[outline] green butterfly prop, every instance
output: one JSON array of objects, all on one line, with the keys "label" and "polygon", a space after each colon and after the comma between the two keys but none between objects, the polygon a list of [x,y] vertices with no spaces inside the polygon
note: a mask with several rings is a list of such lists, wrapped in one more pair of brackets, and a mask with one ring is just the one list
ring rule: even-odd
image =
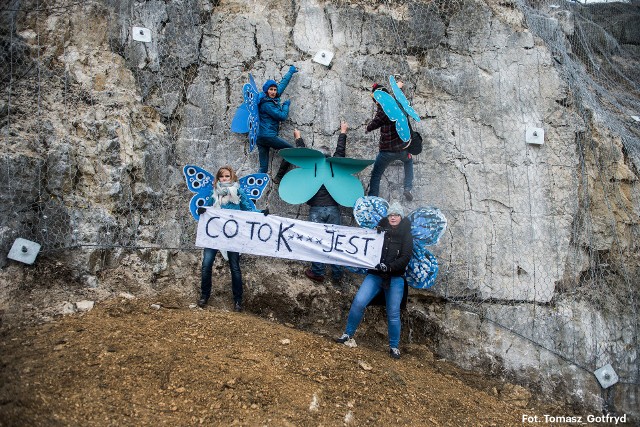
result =
[{"label": "green butterfly prop", "polygon": [[291,148],[280,150],[279,154],[286,160],[299,167],[289,171],[283,178],[279,187],[279,194],[282,200],[291,204],[301,204],[312,198],[323,185],[338,204],[348,207],[352,207],[356,200],[365,194],[362,185],[358,178],[352,175],[361,171],[374,162],[374,160],[355,159],[340,157],[327,157],[320,151],[307,148]]}]

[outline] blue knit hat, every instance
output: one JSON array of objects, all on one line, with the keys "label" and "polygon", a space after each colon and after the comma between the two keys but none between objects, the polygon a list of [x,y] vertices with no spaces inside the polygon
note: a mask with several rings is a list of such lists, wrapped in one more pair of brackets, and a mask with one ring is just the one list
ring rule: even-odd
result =
[{"label": "blue knit hat", "polygon": [[263,88],[262,87],[264,93],[267,93],[269,88],[273,86],[276,86],[277,88],[277,83],[275,80],[269,79],[264,83]]}]

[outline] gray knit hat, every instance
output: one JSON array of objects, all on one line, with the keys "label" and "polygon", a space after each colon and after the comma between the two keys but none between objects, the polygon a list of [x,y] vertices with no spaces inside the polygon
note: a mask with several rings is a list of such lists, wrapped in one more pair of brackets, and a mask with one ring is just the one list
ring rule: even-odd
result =
[{"label": "gray knit hat", "polygon": [[395,203],[392,203],[387,211],[387,216],[394,214],[400,215],[400,216],[404,217],[404,210],[402,206],[397,202],[393,202]]}]

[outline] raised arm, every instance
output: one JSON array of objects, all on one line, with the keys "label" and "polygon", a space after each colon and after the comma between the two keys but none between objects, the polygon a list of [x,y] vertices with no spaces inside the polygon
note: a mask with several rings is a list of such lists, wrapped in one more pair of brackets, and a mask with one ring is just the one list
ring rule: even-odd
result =
[{"label": "raised arm", "polygon": [[348,123],[343,121],[340,128],[341,132],[338,138],[338,142],[333,157],[346,157],[346,143],[347,137]]},{"label": "raised arm", "polygon": [[306,146],[302,137],[301,138],[301,133],[298,129],[294,129],[293,134],[294,134],[295,146],[298,148],[305,148]]},{"label": "raised arm", "polygon": [[386,124],[390,121],[381,106],[378,103],[376,114],[372,121],[367,125],[366,132],[369,132],[377,129]]},{"label": "raised arm", "polygon": [[277,87],[278,89],[278,96],[281,96],[284,92],[289,83],[292,77],[298,70],[295,66],[291,65],[288,72],[285,74],[280,82]]}]

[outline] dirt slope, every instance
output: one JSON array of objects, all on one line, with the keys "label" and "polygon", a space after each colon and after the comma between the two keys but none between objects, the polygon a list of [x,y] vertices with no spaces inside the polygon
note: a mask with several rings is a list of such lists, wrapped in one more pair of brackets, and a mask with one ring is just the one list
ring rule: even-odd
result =
[{"label": "dirt slope", "polygon": [[330,426],[353,425],[462,426],[522,426],[522,414],[550,413],[548,409],[525,408],[528,392],[524,389],[465,374],[444,361],[437,361],[425,346],[403,345],[403,359],[396,361],[389,358],[382,342],[379,348],[351,348],[336,344],[330,339],[264,320],[248,313],[235,313],[209,307],[205,310],[188,307],[188,300],[164,304],[158,309],[151,308],[151,301],[116,299],[98,304],[91,312],[68,316],[40,325],[2,328],[0,338],[0,426],[80,426],[169,425]]}]

